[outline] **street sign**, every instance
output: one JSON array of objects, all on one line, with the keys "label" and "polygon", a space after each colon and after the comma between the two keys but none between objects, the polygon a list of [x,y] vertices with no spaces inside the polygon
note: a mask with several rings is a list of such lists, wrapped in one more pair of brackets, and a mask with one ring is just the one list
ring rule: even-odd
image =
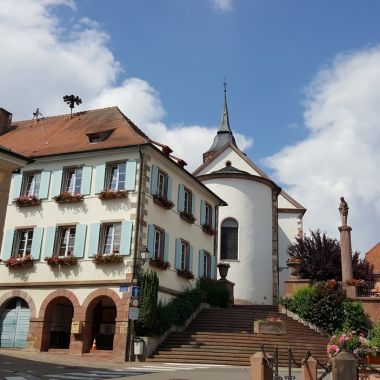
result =
[{"label": "street sign", "polygon": [[132,320],[138,320],[139,314],[139,308],[135,307],[130,307],[129,310],[129,319]]},{"label": "street sign", "polygon": [[131,298],[131,306],[134,307],[139,307],[139,299],[137,298]]},{"label": "street sign", "polygon": [[140,287],[138,286],[132,286],[131,291],[131,296],[134,298],[138,298],[140,294]]},{"label": "street sign", "polygon": [[119,291],[122,292],[128,292],[129,288],[130,287],[126,285],[122,285],[119,287]]}]

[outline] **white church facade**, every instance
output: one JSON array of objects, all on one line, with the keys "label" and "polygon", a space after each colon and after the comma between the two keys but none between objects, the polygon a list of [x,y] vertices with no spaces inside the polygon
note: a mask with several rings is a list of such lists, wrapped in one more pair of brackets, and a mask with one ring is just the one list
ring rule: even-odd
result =
[{"label": "white church facade", "polygon": [[284,292],[284,282],[288,276],[288,271],[286,267],[286,252],[288,245],[294,241],[296,237],[302,234],[302,219],[306,209],[285,192],[242,152],[238,148],[229,124],[227,101],[225,91],[225,97],[221,125],[211,147],[203,156],[203,163],[193,174],[211,190],[225,200],[228,206],[219,209],[218,224],[218,260],[229,263],[230,267],[227,279],[235,283],[235,303],[275,304]]}]

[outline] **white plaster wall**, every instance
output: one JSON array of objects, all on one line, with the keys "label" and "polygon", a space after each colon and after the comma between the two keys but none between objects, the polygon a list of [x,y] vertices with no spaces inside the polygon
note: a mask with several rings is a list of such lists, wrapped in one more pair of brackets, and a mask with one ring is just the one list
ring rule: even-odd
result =
[{"label": "white plaster wall", "polygon": [[278,197],[278,208],[286,208],[295,209],[296,207],[290,202],[281,194]]},{"label": "white plaster wall", "polygon": [[[223,219],[230,217],[235,218],[239,223],[239,259],[235,261],[228,261],[231,266],[227,279],[235,283],[235,299],[243,299],[255,304],[273,304],[272,292],[273,288],[272,263],[272,208],[271,189],[265,184],[249,180],[220,178],[204,180],[204,183],[213,191],[224,199],[228,203],[227,207],[220,208],[219,223],[219,230]],[[220,248],[220,236],[218,245]]]}]

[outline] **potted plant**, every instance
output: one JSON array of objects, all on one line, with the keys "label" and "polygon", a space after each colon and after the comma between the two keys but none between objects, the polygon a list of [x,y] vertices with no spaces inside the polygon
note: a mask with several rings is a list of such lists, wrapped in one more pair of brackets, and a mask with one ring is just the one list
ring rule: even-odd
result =
[{"label": "potted plant", "polygon": [[100,192],[98,196],[100,200],[116,199],[123,198],[127,198],[128,194],[129,193],[125,190],[114,190],[104,189],[104,190]]},{"label": "potted plant", "polygon": [[177,273],[179,276],[189,280],[194,279],[194,273],[186,269],[182,269],[184,270],[177,270]]},{"label": "potted plant", "polygon": [[196,219],[193,215],[192,213],[188,213],[184,211],[180,212],[180,217],[187,222],[191,224],[194,223],[194,222]]},{"label": "potted plant", "polygon": [[286,263],[290,271],[290,275],[293,277],[298,277],[299,275],[299,271],[302,264],[302,259],[299,258],[294,256],[291,256],[287,261]]},{"label": "potted plant", "polygon": [[110,254],[106,254],[98,253],[98,254],[94,256],[93,261],[96,265],[100,264],[117,263],[121,263],[123,262],[123,258],[119,253],[118,251],[115,251]]},{"label": "potted plant", "polygon": [[26,267],[27,268],[32,267],[34,263],[33,257],[30,254],[23,257],[12,257],[7,260],[4,261],[5,265],[9,268],[11,269],[14,268]]},{"label": "potted plant", "polygon": [[170,269],[170,263],[160,258],[153,258],[149,260],[149,265],[156,268],[161,269],[166,271],[169,267]]},{"label": "potted plant", "polygon": [[217,265],[221,279],[226,279],[230,265],[229,263],[221,262],[220,261]]},{"label": "potted plant", "polygon": [[41,201],[41,200],[34,195],[22,195],[15,199],[15,201],[17,206],[19,207],[23,207],[40,205]]},{"label": "potted plant", "polygon": [[58,203],[71,203],[83,201],[84,198],[82,194],[79,193],[75,193],[73,194],[69,192],[61,192],[60,194],[52,198]]},{"label": "potted plant", "polygon": [[78,261],[77,257],[71,254],[66,255],[68,256],[59,256],[55,255],[51,257],[46,257],[45,260],[49,266],[53,267],[55,266],[59,267],[70,266],[76,265]]},{"label": "potted plant", "polygon": [[286,327],[285,323],[281,318],[277,317],[267,317],[266,319],[262,319],[254,321],[254,334],[275,335],[281,335],[286,334]]},{"label": "potted plant", "polygon": [[170,200],[166,197],[158,194],[154,194],[156,195],[153,195],[153,201],[158,205],[166,209],[170,209],[173,208],[174,204],[175,203]]}]

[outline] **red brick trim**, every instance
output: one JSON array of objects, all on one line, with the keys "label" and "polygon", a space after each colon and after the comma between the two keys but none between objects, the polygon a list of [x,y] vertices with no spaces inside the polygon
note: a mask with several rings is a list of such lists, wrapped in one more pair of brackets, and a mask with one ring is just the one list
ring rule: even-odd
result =
[{"label": "red brick trim", "polygon": [[47,296],[43,302],[40,308],[39,316],[42,320],[44,319],[46,310],[49,305],[55,298],[62,297],[69,299],[73,306],[74,310],[74,314],[73,319],[75,319],[77,314],[81,314],[81,307],[77,298],[74,293],[69,290],[65,289],[60,289],[54,291]]},{"label": "red brick trim", "polygon": [[21,290],[11,290],[13,291],[9,291],[2,296],[0,298],[0,315],[2,311],[2,310],[10,299],[15,298],[15,297],[23,299],[28,305],[30,310],[30,318],[35,318],[36,316],[36,310],[34,302],[30,295],[25,292]]}]

